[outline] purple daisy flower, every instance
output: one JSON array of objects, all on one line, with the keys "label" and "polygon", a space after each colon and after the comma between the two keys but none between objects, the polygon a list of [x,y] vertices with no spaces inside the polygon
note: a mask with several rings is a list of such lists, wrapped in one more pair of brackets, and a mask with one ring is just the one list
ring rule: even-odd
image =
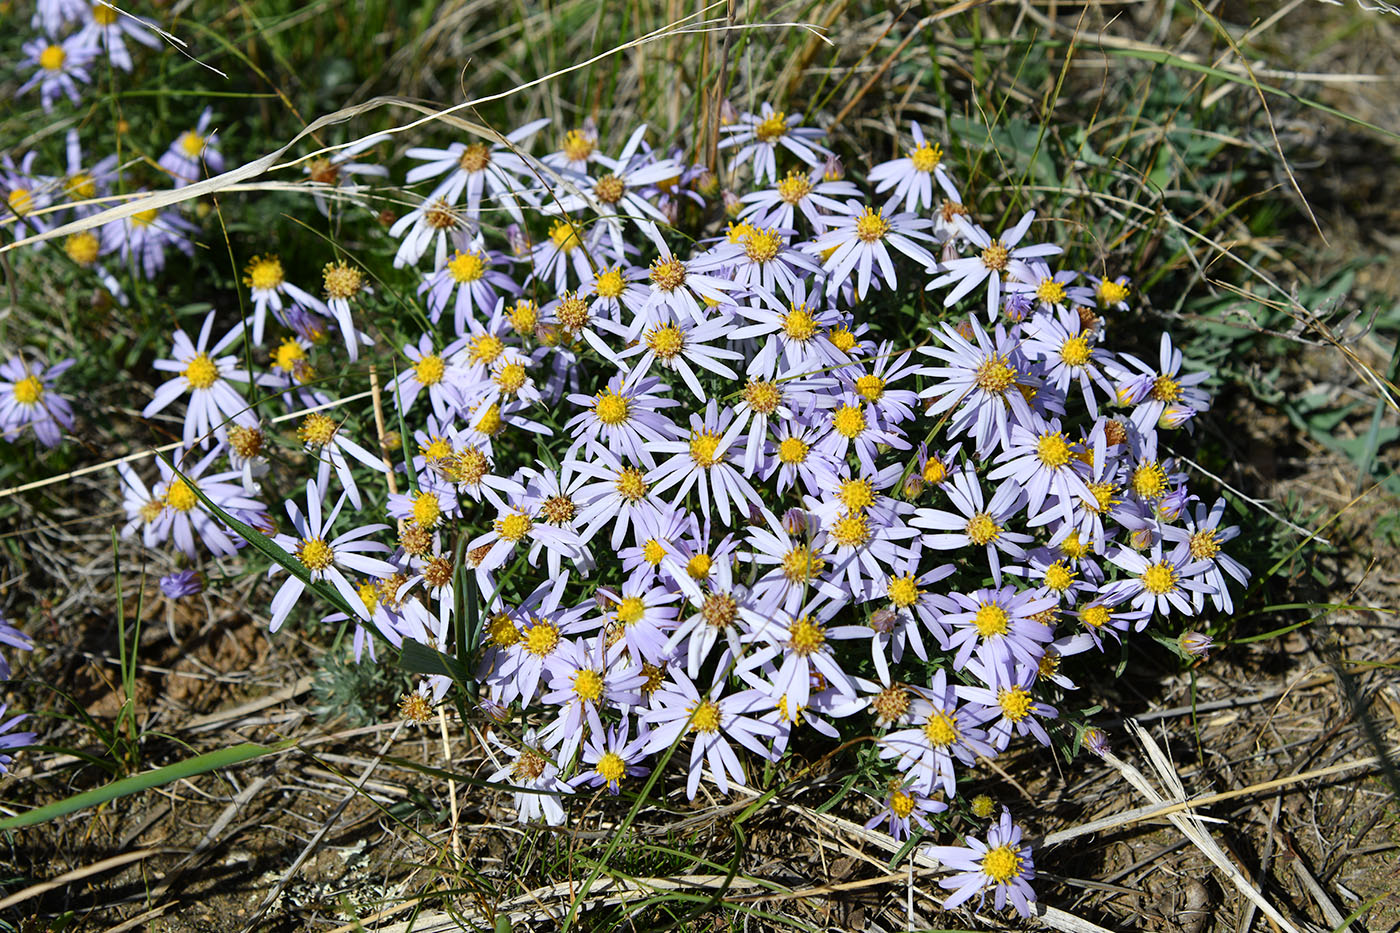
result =
[{"label": "purple daisy flower", "polygon": [[984,282],[988,282],[987,299],[988,323],[995,321],[999,309],[1003,276],[1023,266],[1024,260],[1062,253],[1061,247],[1051,244],[1019,246],[1035,217],[1035,211],[1030,211],[998,238],[993,239],[986,230],[969,222],[965,216],[956,216],[953,221],[964,239],[980,252],[976,256],[946,260],[938,266],[945,272],[925,285],[928,290],[954,285],[944,299],[945,307],[951,307]]},{"label": "purple daisy flower", "polygon": [[[323,515],[322,492],[314,479],[308,479],[306,489],[307,512],[303,513],[291,499],[285,505],[296,535],[278,534],[271,540],[307,568],[312,582],[329,580],[355,613],[364,621],[371,621],[371,614],[341,569],[384,578],[396,573],[398,568],[388,562],[368,555],[372,553],[389,551],[389,546],[363,539],[388,527],[382,524],[363,525],[327,541],[327,536],[345,501],[344,493],[328,515]],[[272,600],[270,631],[277,632],[307,588],[297,576],[289,575]],[[275,564],[267,574],[272,577],[282,569]]]},{"label": "purple daisy flower", "polygon": [[950,910],[976,896],[980,904],[989,888],[994,889],[994,903],[998,910],[1004,909],[1008,899],[1022,917],[1033,917],[1036,894],[1029,884],[1036,876],[1031,847],[1022,843],[1022,829],[1012,822],[1009,810],[1003,809],[998,823],[989,828],[985,842],[967,836],[967,846],[929,846],[921,850],[922,854],[939,862],[945,868],[959,873],[941,881],[940,886],[955,891],[942,905]]},{"label": "purple daisy flower", "polygon": [[1043,653],[1043,645],[1053,640],[1053,630],[1035,617],[1057,606],[1057,599],[1032,591],[1018,591],[1012,586],[976,590],[970,594],[953,593],[948,598],[950,603],[942,621],[953,630],[948,641],[948,650],[956,652],[953,662],[955,668],[962,669],[969,664],[974,652],[986,663],[1007,664],[1017,660],[1034,667]]},{"label": "purple daisy flower", "polygon": [[667,680],[652,696],[650,708],[641,714],[641,719],[652,729],[645,751],[653,753],[663,752],[687,735],[692,737],[686,788],[687,798],[693,800],[703,771],[707,769],[720,793],[728,794],[730,783],[746,786],[743,767],[729,740],[735,741],[761,758],[769,758],[769,752],[759,740],[760,736],[775,737],[779,731],[775,726],[752,717],[763,697],[750,691],[740,694],[720,696],[725,682],[721,677],[703,696],[694,683],[680,670],[673,668],[668,671]]},{"label": "purple daisy flower", "polygon": [[922,544],[936,550],[952,550],[971,546],[984,548],[995,582],[1000,586],[1002,576],[1000,555],[1004,554],[1015,561],[1025,557],[1023,545],[1032,541],[1032,536],[1007,530],[1007,523],[1020,512],[1025,492],[1013,482],[1001,483],[989,503],[985,499],[974,469],[969,466],[955,471],[951,480],[941,485],[957,513],[926,507],[917,509],[909,522],[911,526],[934,532],[923,536]]},{"label": "purple daisy flower", "polygon": [[32,427],[38,442],[48,449],[60,443],[64,431],[71,431],[75,422],[70,401],[54,389],[58,378],[76,362],[72,357],[51,366],[36,365],[32,367],[23,355],[13,355],[0,366],[0,437],[11,441],[26,427]]}]

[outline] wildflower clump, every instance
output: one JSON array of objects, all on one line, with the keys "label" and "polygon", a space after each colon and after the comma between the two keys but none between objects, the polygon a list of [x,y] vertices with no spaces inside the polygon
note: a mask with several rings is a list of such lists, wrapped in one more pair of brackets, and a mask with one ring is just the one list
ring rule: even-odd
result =
[{"label": "wildflower clump", "polygon": [[[1229,556],[1223,503],[1200,504],[1164,438],[1188,434],[1211,400],[1167,334],[1152,362],[1122,351],[1115,333],[1135,304],[1131,281],[1055,265],[1063,250],[1034,211],[985,227],[940,144],[917,125],[857,184],[808,117],[765,105],[722,126],[721,165],[691,165],[684,149],[651,149],[648,127],[552,127],[542,119],[493,139],[432,140],[406,150],[408,213],[379,225],[348,210],[336,223],[363,221],[363,249],[292,264],[290,250],[240,257],[248,314],[233,300],[203,317],[196,336],[174,327],[145,417],[180,415],[181,448],[153,485],[123,466],[124,534],[195,560],[236,555],[249,525],[279,557],[264,609],[276,632],[330,591],[360,659],[413,642],[468,660],[481,707],[512,728],[491,731],[496,781],[509,786],[521,821],[565,822],[570,797],[590,787],[622,794],[674,747],[675,782],[693,800],[703,782],[724,795],[810,737],[876,736],[875,826],[902,840],[993,816],[992,798],[962,793],[982,758],[1076,734],[1067,714],[1077,671],[1128,634],[1212,609],[1226,613],[1249,572]],[[1027,915],[1035,902],[1033,852],[1006,809],[978,840],[923,850],[951,870],[949,907],[986,895]],[[173,209],[112,223],[67,254],[86,269],[113,255],[148,277],[159,274],[169,249],[189,251],[194,220]],[[56,373],[14,360],[4,370],[4,431],[32,423],[44,443],[72,420],[63,404],[40,402]],[[207,109],[158,162],[176,188],[223,168],[217,130]],[[308,163],[305,190],[325,210],[351,174],[366,184],[388,170],[356,162],[371,140]],[[455,685],[434,673],[399,702],[404,719],[426,724]],[[63,197],[7,161],[12,208]],[[193,571],[162,583],[172,600],[213,585]],[[935,297],[917,329],[900,305],[928,289]],[[76,67],[39,85],[46,102],[81,79]],[[371,377],[386,411],[340,388]],[[1193,633],[1181,648],[1202,657],[1211,640]],[[470,598],[476,632],[456,616]]]}]

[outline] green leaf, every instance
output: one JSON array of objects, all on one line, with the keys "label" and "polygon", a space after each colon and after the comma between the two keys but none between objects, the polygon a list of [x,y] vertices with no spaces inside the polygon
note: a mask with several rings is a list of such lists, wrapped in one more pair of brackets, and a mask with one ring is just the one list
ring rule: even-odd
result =
[{"label": "green leaf", "polygon": [[0,831],[30,826],[182,779],[209,772],[282,751],[296,744],[297,740],[289,739],[269,746],[245,743],[203,754],[184,761],[115,781],[104,786],[0,820]]},{"label": "green leaf", "polygon": [[268,537],[220,508],[202,492],[196,484],[184,476],[169,460],[162,456],[161,460],[167,464],[175,475],[180,478],[211,513],[266,557],[297,578],[318,596],[352,618],[358,615],[333,587],[313,581],[307,568]]},{"label": "green leaf", "polygon": [[410,673],[448,676],[464,688],[474,680],[467,668],[456,659],[434,649],[420,642],[406,639],[402,644],[399,662],[400,669]]}]

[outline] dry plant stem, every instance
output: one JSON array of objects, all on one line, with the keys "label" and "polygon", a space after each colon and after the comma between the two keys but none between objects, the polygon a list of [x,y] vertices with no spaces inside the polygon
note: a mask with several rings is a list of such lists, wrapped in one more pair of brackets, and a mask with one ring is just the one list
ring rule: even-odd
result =
[{"label": "dry plant stem", "polygon": [[387,484],[391,494],[397,494],[398,490],[395,475],[393,462],[389,455],[386,440],[386,432],[381,390],[376,365],[371,363],[369,367],[370,393],[372,400],[374,419],[381,458],[386,468]]},{"label": "dry plant stem", "polygon": [[[448,777],[448,784],[451,819],[451,841],[454,854],[460,859],[462,855],[462,850],[459,832],[459,813],[454,778]],[[453,759],[450,746],[448,726],[444,708],[441,704],[438,708],[438,717],[444,757],[444,763],[450,769]]]}]

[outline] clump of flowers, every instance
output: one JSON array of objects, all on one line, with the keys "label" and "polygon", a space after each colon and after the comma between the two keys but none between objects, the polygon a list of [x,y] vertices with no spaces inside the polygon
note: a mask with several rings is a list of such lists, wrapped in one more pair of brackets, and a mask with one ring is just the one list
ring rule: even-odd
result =
[{"label": "clump of flowers", "polygon": [[[378,241],[382,266],[420,300],[406,345],[381,338],[368,247],[351,260],[325,255],[319,298],[273,255],[245,256],[250,315],[209,312],[195,337],[177,328],[146,416],[182,410],[180,456],[150,488],[135,469],[123,469],[126,534],[158,547],[170,539],[189,559],[234,553],[241,541],[229,518],[267,535],[287,571],[267,606],[275,631],[330,587],[343,609],[326,619],[354,627],[357,657],[411,640],[470,659],[483,706],[512,728],[491,731],[498,771],[522,821],[565,822],[571,795],[634,788],[667,749],[688,799],[705,783],[724,795],[809,736],[876,735],[881,811],[869,822],[902,839],[991,815],[991,801],[961,799],[980,758],[1073,733],[1066,701],[1077,689],[1065,659],[1102,652],[1130,632],[1231,605],[1228,589],[1249,577],[1222,549],[1238,531],[1224,524],[1222,504],[1199,506],[1163,437],[1186,432],[1211,400],[1166,334],[1154,363],[1124,352],[1111,338],[1133,303],[1130,281],[1052,265],[1062,250],[1032,210],[1002,228],[979,224],[940,147],[916,124],[895,158],[869,171],[872,190],[850,179],[812,120],[765,105],[723,127],[727,173],[646,145],[647,127],[616,128],[617,150],[594,124],[561,129],[542,160],[530,153],[547,120],[500,137],[410,148],[406,182],[430,185]],[[923,850],[950,870],[948,907],[986,896],[1028,915],[1035,901],[1033,855],[1006,809],[980,840]],[[168,249],[189,247],[189,221],[175,211],[131,218],[101,236],[91,259],[114,252],[155,276]],[[392,438],[362,410],[332,396],[318,373],[362,371],[362,357],[396,364],[382,389],[407,432]],[[223,167],[208,110],[160,160],[175,186]],[[0,408],[4,426],[62,424],[57,403],[36,407],[51,383],[11,360],[0,388],[31,406]],[[929,288],[937,298],[918,333],[903,333],[871,311]],[[403,699],[404,716],[426,723],[454,685],[436,674]],[[323,199],[350,172],[353,149],[308,171],[307,193]],[[480,596],[480,631],[455,644],[455,617],[469,576]],[[192,571],[161,581],[171,599],[201,591]],[[294,433],[271,431],[265,408],[295,411]],[[1194,635],[1181,648],[1200,656],[1211,642]]]}]

